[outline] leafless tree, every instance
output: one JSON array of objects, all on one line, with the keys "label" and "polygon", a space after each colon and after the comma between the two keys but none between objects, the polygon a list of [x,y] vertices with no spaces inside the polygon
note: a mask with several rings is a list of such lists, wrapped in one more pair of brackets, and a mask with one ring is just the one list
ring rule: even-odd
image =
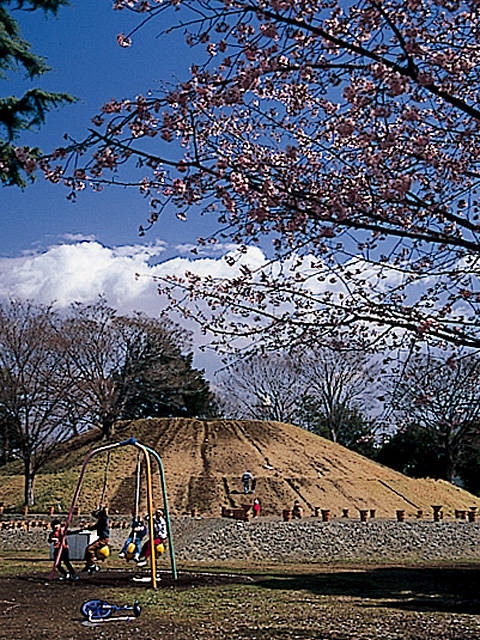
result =
[{"label": "leafless tree", "polygon": [[330,439],[338,441],[343,429],[347,428],[356,412],[363,414],[372,403],[378,378],[375,378],[376,367],[372,364],[372,356],[362,351],[326,347],[298,350],[291,354],[276,352],[250,357],[229,367],[220,375],[217,390],[225,413],[241,418],[260,418],[295,423],[305,427],[305,416],[309,407],[315,406],[315,410],[326,424]]},{"label": "leafless tree", "polygon": [[439,475],[450,481],[454,479],[458,465],[467,447],[478,440],[480,419],[480,358],[474,354],[451,356],[446,359],[434,354],[424,352],[414,354],[406,361],[395,382],[392,397],[392,415],[400,429],[407,429],[413,427],[425,430],[432,447],[438,447]]},{"label": "leafless tree", "polygon": [[97,303],[90,305],[74,304],[63,328],[63,340],[70,376],[74,383],[78,400],[77,409],[87,420],[100,424],[105,438],[113,436],[115,422],[126,414],[130,417],[140,417],[132,405],[144,401],[157,405],[161,400],[181,406],[188,394],[194,394],[200,388],[199,373],[191,368],[191,359],[185,355],[189,345],[190,334],[179,326],[165,319],[157,320],[138,314],[131,317],[120,316],[101,298]]},{"label": "leafless tree", "polygon": [[69,313],[62,315],[51,307],[25,302],[10,301],[0,305],[0,442],[5,453],[15,447],[14,455],[23,460],[25,479],[25,504],[34,505],[33,485],[36,472],[48,459],[56,444],[94,424],[100,424],[105,438],[113,436],[115,423],[120,417],[135,418],[149,415],[190,414],[200,412],[210,401],[210,391],[202,372],[192,368],[192,356],[188,352],[190,334],[168,319],[157,320],[137,314],[131,317],[117,316],[116,312],[101,299],[93,305],[74,304]]},{"label": "leafless tree", "polygon": [[56,444],[71,435],[71,430],[66,420],[67,405],[71,384],[63,364],[63,353],[55,328],[58,318],[51,307],[40,306],[29,302],[10,301],[0,304],[0,402],[2,409],[2,431],[14,424],[15,434],[16,455],[23,461],[25,482],[24,495],[26,505],[34,505],[34,479],[37,472],[46,462]]},{"label": "leafless tree", "polygon": [[258,355],[239,361],[225,369],[218,377],[217,393],[221,401],[222,409],[225,414],[242,419],[256,419],[275,420],[285,422],[294,422],[298,405],[298,400],[303,391],[298,362],[287,354],[274,352],[267,355]]},{"label": "leafless tree", "polygon": [[326,346],[313,348],[304,354],[302,362],[302,380],[307,393],[315,402],[326,423],[330,439],[335,442],[342,440],[341,433],[356,410],[364,414],[374,406],[379,384],[379,366],[375,364],[374,356],[366,350],[362,349],[359,345],[344,345],[337,348],[331,348]]}]

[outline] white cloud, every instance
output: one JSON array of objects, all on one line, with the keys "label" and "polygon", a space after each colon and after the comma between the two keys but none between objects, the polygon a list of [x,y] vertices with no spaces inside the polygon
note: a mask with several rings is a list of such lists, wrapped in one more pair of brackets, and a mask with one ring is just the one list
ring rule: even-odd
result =
[{"label": "white cloud", "polygon": [[[168,259],[164,256],[167,248],[162,241],[151,245],[128,245],[111,248],[106,247],[95,241],[78,242],[59,244],[39,253],[13,258],[0,258],[0,298],[12,298],[29,299],[46,304],[54,303],[60,307],[65,307],[75,301],[86,303],[94,302],[100,295],[104,295],[109,304],[124,314],[139,311],[155,317],[165,308],[166,300],[158,294],[158,279],[172,275],[183,276],[186,271],[218,279],[237,276],[242,265],[247,265],[252,272],[265,268],[275,279],[299,270],[307,279],[297,285],[315,295],[320,295],[326,291],[338,293],[345,289],[341,279],[324,276],[333,274],[327,265],[311,263],[311,259],[292,256],[282,266],[270,262],[259,247],[251,247],[242,252],[231,245],[223,245],[224,254],[191,256],[182,255],[179,247],[174,248],[178,256]],[[380,293],[399,277],[391,273],[383,281],[378,281],[379,271],[360,260],[352,260],[348,268],[360,278],[364,287],[372,286]],[[209,351],[205,354],[200,353],[199,346],[208,344],[209,337],[203,335],[199,327],[190,321],[187,326],[194,334],[195,365],[211,372],[218,364]],[[326,268],[322,278],[318,276]],[[177,321],[185,322],[176,316]]]},{"label": "white cloud", "polygon": [[[53,303],[62,308],[75,301],[86,303],[94,302],[100,295],[104,295],[108,303],[122,313],[140,311],[156,317],[166,304],[158,292],[155,277],[165,277],[172,274],[181,276],[187,269],[198,274],[218,277],[231,276],[238,267],[229,267],[222,256],[195,258],[179,257],[160,261],[165,250],[163,242],[148,246],[140,245],[130,245],[108,248],[97,242],[84,241],[67,244],[59,244],[39,253],[13,258],[0,258],[0,298],[28,299],[45,304]],[[247,262],[254,268],[265,262],[263,253],[255,248],[240,256],[238,265]],[[218,365],[207,351],[207,355],[197,354],[195,365],[209,370]],[[196,346],[207,343],[196,326],[188,326],[194,333]]]},{"label": "white cloud", "polygon": [[135,280],[136,271],[148,270],[148,260],[160,251],[160,247],[122,247],[111,249],[103,246],[96,242],[56,245],[41,253],[21,257],[0,259],[0,297],[31,299],[46,304],[54,302],[62,308],[74,301],[90,302],[96,299],[99,294],[104,294],[111,305],[124,312],[136,309],[153,312],[160,307],[159,297],[155,295],[155,285],[146,279]]}]

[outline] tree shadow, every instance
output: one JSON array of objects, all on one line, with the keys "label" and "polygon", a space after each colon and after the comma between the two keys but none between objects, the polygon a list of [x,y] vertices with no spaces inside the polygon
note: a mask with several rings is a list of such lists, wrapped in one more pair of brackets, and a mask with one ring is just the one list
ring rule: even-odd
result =
[{"label": "tree shadow", "polygon": [[429,612],[443,612],[473,614],[480,614],[480,596],[478,586],[480,582],[480,566],[461,566],[460,567],[410,568],[396,567],[314,573],[278,576],[258,581],[257,585],[267,589],[298,590],[307,590],[316,595],[349,596],[362,599],[361,607],[389,607],[408,611]]}]

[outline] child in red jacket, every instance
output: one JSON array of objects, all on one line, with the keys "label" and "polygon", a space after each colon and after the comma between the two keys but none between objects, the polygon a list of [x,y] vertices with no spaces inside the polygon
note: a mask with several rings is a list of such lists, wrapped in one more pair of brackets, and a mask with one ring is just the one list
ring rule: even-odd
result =
[{"label": "child in red jacket", "polygon": [[53,544],[55,560],[57,556],[60,552],[57,568],[61,575],[60,580],[67,580],[78,581],[79,579],[70,561],[68,542],[65,533],[65,529],[60,520],[53,520],[51,523],[52,530],[49,535],[48,541]]}]

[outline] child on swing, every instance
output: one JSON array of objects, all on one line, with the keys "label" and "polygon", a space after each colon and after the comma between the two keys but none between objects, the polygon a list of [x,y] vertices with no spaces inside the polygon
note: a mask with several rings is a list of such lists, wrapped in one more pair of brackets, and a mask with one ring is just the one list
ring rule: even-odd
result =
[{"label": "child on swing", "polygon": [[48,538],[49,543],[53,543],[54,554],[54,558],[57,558],[58,553],[60,553],[57,568],[61,575],[60,580],[71,580],[75,582],[79,580],[79,578],[74,569],[70,561],[69,552],[69,548],[67,538],[65,534],[65,529],[60,520],[56,519],[51,521],[51,531]]},{"label": "child on swing", "polygon": [[95,531],[98,537],[94,542],[87,546],[85,553],[85,568],[81,571],[87,571],[90,576],[100,569],[97,564],[97,550],[108,545],[110,533],[109,520],[107,513],[107,508],[104,506],[95,511],[91,515],[97,519],[95,523],[86,527],[87,530]]},{"label": "child on swing", "polygon": [[[130,533],[125,542],[119,556],[120,558],[124,558],[131,559],[135,562],[139,562],[142,545],[142,540],[147,531],[147,528],[140,517],[134,516],[132,521],[132,525]],[[133,543],[134,549],[133,554],[129,548]]]},{"label": "child on swing", "polygon": [[[153,523],[154,543],[155,547],[160,544],[166,545],[167,539],[167,526],[163,511],[162,509],[157,509],[154,514],[153,519]],[[145,566],[151,554],[151,549],[150,540],[146,540],[148,541],[143,545],[140,556],[140,561],[136,564],[139,567]],[[148,522],[149,517],[147,514],[144,519]]]}]

